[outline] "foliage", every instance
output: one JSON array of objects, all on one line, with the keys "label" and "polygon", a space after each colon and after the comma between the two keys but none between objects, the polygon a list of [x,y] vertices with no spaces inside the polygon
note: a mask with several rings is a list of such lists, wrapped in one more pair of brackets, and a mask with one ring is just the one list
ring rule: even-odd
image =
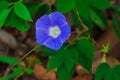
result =
[{"label": "foliage", "polygon": [[120,78],[119,76],[120,74],[119,70],[120,72],[120,65],[117,65],[112,68],[106,63],[101,63],[98,67],[96,71],[96,75],[95,80],[102,80],[100,79],[109,80],[114,80],[112,79],[117,80],[119,80]]},{"label": "foliage", "polygon": [[16,14],[18,16],[23,19],[28,21],[32,21],[32,19],[29,12],[28,11],[28,10],[24,4],[20,2],[18,2],[14,7],[14,11]]},{"label": "foliage", "polygon": [[[107,9],[111,9],[114,11],[114,15],[112,15],[112,27],[114,31],[118,37],[119,40],[120,38],[120,19],[119,21],[120,13],[120,6],[115,5],[113,4],[108,0],[57,0],[57,3],[53,6],[57,6],[53,9],[50,5],[39,2],[32,1],[26,0],[28,1],[20,0],[0,0],[0,27],[1,29],[6,26],[13,27],[22,32],[26,32],[31,28],[29,24],[27,23],[34,22],[36,21],[31,17],[34,16],[38,18],[43,15],[48,14],[52,12],[57,11],[61,12],[62,14],[66,14],[70,13],[72,17],[73,23],[74,21],[75,26],[72,32],[74,33],[75,29],[77,32],[78,36],[75,37],[75,39],[70,39],[64,43],[61,49],[57,51],[52,50],[45,47],[46,46],[41,46],[36,49],[35,48],[35,52],[43,51],[43,55],[45,56],[49,56],[50,57],[48,63],[48,71],[50,71],[57,68],[57,72],[59,80],[70,80],[70,79],[74,73],[76,64],[77,63],[81,65],[84,68],[90,73],[92,74],[92,66],[94,58],[94,48],[97,46],[94,46],[92,31],[93,30],[93,26],[96,25],[101,29],[106,30],[108,29],[108,25],[107,23],[108,19],[106,16],[105,12]],[[102,80],[100,79],[109,80],[120,80],[120,65],[117,65],[111,68],[109,64],[105,63],[101,63],[97,68],[96,73],[95,80]],[[4,79],[9,80],[10,80],[22,75],[26,72],[28,74],[30,74],[34,71],[29,67],[23,68],[18,64],[13,70],[11,74],[10,74]],[[0,56],[0,62],[9,64],[10,65],[16,64],[18,61],[17,59],[6,56]],[[109,44],[101,48],[100,52],[104,53],[108,53],[109,49]],[[35,59],[35,61],[32,57],[28,57],[27,60],[31,62],[33,62],[37,64],[41,64],[41,62],[40,61]],[[37,11],[38,15],[35,15]]]},{"label": "foliage", "polygon": [[103,45],[103,49],[100,50],[101,53],[108,53],[110,49],[110,43],[108,41],[107,45]]},{"label": "foliage", "polygon": [[18,62],[19,61],[15,58],[6,56],[0,56],[0,62],[1,62],[9,64],[14,64]]}]

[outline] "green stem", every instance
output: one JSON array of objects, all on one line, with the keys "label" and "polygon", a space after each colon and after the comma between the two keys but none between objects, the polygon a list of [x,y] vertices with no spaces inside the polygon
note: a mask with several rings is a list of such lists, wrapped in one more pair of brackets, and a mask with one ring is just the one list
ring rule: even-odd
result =
[{"label": "green stem", "polygon": [[83,22],[80,16],[78,10],[77,12],[76,6],[74,9],[79,21],[81,24],[83,28],[88,30],[88,28]]},{"label": "green stem", "polygon": [[101,62],[104,63],[106,63],[106,54],[103,54]]}]

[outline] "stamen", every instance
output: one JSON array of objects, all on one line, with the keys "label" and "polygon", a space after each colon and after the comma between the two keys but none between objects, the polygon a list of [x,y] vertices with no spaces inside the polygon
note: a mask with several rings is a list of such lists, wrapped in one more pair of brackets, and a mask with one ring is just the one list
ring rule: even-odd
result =
[{"label": "stamen", "polygon": [[57,38],[61,33],[61,32],[58,26],[52,26],[54,27],[50,27],[49,30],[49,35],[53,37],[53,38]]}]

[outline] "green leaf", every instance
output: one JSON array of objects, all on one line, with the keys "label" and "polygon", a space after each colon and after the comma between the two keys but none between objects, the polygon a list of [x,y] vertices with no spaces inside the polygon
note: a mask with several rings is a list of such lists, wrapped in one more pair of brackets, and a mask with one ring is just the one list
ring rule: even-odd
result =
[{"label": "green leaf", "polygon": [[19,61],[15,58],[6,56],[0,56],[0,62],[6,63],[9,64],[15,64]]},{"label": "green leaf", "polygon": [[78,59],[79,64],[89,71],[91,74],[92,72],[92,65],[94,57],[94,47],[90,41],[86,39],[83,39],[76,41],[75,46],[77,49],[79,53],[79,61]]},{"label": "green leaf", "polygon": [[87,33],[91,35],[91,38],[93,33],[92,32],[93,28],[93,24],[91,19],[89,18],[90,19],[81,18],[83,22],[88,28],[89,30],[88,29],[89,33]]},{"label": "green leaf", "polygon": [[35,61],[35,64],[39,65],[43,63],[38,59]]},{"label": "green leaf", "polygon": [[29,62],[31,62],[37,64],[41,64],[42,62],[37,58],[35,58],[31,56],[29,58],[28,56],[26,60]]},{"label": "green leaf", "polygon": [[88,0],[90,1],[90,5],[98,9],[102,9],[100,10],[106,9],[112,7],[112,5],[109,0]]},{"label": "green leaf", "polygon": [[77,50],[75,50],[77,49],[73,47],[75,46],[70,46],[67,50],[66,55],[65,53],[66,57],[65,55],[65,61],[64,59],[66,67],[70,72],[72,68],[73,68],[77,61],[79,57],[79,54]]},{"label": "green leaf", "polygon": [[18,0],[0,0],[2,1],[11,2],[9,3],[20,1]]},{"label": "green leaf", "polygon": [[77,27],[80,28],[81,28],[80,21],[79,21],[76,13],[75,10],[73,10],[71,11],[72,17],[72,19]]},{"label": "green leaf", "polygon": [[76,2],[76,8],[81,18],[89,19],[90,17],[90,9],[88,0],[75,0]]},{"label": "green leaf", "polygon": [[[95,78],[95,80],[103,80],[101,79],[106,80],[111,80],[111,70],[110,66],[106,63],[104,63],[100,64],[97,68]],[[114,80],[114,79],[113,78],[113,80]]]},{"label": "green leaf", "polygon": [[0,13],[0,29],[4,24],[6,19],[11,10],[12,9],[6,9]]},{"label": "green leaf", "polygon": [[118,6],[114,5],[113,8],[118,15],[120,16],[120,6]]},{"label": "green leaf", "polygon": [[59,80],[70,80],[70,79],[72,76],[75,70],[75,67],[72,68],[70,72],[65,65],[65,63],[62,63],[58,68],[57,72]]},{"label": "green leaf", "polygon": [[13,68],[13,72],[21,73],[21,72],[23,68],[20,66],[16,66],[18,67]]},{"label": "green leaf", "polygon": [[31,74],[32,74],[34,70],[28,67],[29,68],[25,68],[25,72],[30,75]]},{"label": "green leaf", "polygon": [[18,2],[14,7],[14,11],[16,14],[17,15],[21,18],[25,20],[33,22],[31,21],[33,21],[28,10],[24,4],[20,2]]},{"label": "green leaf", "polygon": [[0,77],[0,80],[2,80],[2,77]]},{"label": "green leaf", "polygon": [[50,49],[44,46],[42,46],[43,55],[46,56],[51,56],[57,53],[56,52],[56,51]]},{"label": "green leaf", "polygon": [[87,0],[75,0],[76,2],[76,6],[75,11],[78,12],[78,15],[81,19],[83,23],[84,24],[89,28],[89,32],[91,35],[92,37],[92,30],[93,26],[92,22],[90,18],[90,10],[89,1]]},{"label": "green leaf", "polygon": [[112,70],[111,80],[120,80],[120,65],[116,65]]},{"label": "green leaf", "polygon": [[[67,0],[58,0],[57,3],[57,9],[59,12],[64,13],[68,12],[74,8],[75,4],[75,0],[69,0],[71,1]],[[64,3],[64,4],[63,5],[63,3]]]},{"label": "green leaf", "polygon": [[28,9],[30,14],[32,15],[44,4],[42,4],[38,2],[28,2],[25,4],[27,8]]},{"label": "green leaf", "polygon": [[100,50],[101,53],[108,53],[110,49],[110,42],[109,42],[105,45],[103,45],[103,49]]},{"label": "green leaf", "polygon": [[56,55],[52,55],[50,58],[48,65],[48,71],[52,70],[53,69],[59,67],[57,66],[61,66],[60,65],[63,61],[64,60],[63,56],[65,55],[63,51],[65,51],[61,49],[54,54]]},{"label": "green leaf", "polygon": [[16,29],[21,30],[19,31],[25,32],[29,30],[30,28],[30,27],[27,23],[27,22],[19,18],[16,20],[16,21],[15,25]]},{"label": "green leaf", "polygon": [[73,75],[75,67],[76,62],[78,61],[79,55],[79,54],[76,48],[72,45],[70,45],[66,43],[66,44],[63,45],[63,46],[60,50],[56,51],[48,51],[48,53],[55,53],[51,55],[48,65],[48,71],[53,70],[51,69],[57,68],[57,70],[58,76],[60,80],[69,80],[72,75]]},{"label": "green leaf", "polygon": [[112,26],[114,31],[115,31],[116,34],[119,39],[120,39],[120,25],[119,27],[120,23],[115,17],[114,17],[112,21],[112,25],[114,26]]},{"label": "green leaf", "polygon": [[94,21],[98,26],[99,24],[99,28],[100,27],[103,29],[107,28],[106,27],[106,26],[99,15],[93,10],[91,8],[91,17],[92,21]]},{"label": "green leaf", "polygon": [[31,55],[29,58],[28,56],[26,60],[30,62],[33,62],[35,60]]},{"label": "green leaf", "polygon": [[7,26],[13,26],[20,31],[25,32],[29,30],[30,28],[30,27],[25,20],[24,20],[19,17],[12,11],[11,12],[7,18],[5,24]]},{"label": "green leaf", "polygon": [[36,53],[41,51],[42,49],[42,47],[38,44],[36,42],[35,47],[38,47],[36,48],[35,48],[34,52],[36,52]]},{"label": "green leaf", "polygon": [[71,45],[67,48],[65,47],[69,45],[67,44],[68,45],[64,44],[62,48],[59,50],[55,52],[54,50],[53,53],[55,53],[51,56],[48,64],[48,71],[49,71],[60,66],[62,62],[63,63],[64,62],[68,70],[70,71],[73,67],[77,61],[79,57],[78,58],[79,54],[75,48],[73,48],[75,47]]},{"label": "green leaf", "polygon": [[8,8],[10,4],[11,3],[9,3],[5,1],[0,1],[0,13],[4,10]]},{"label": "green leaf", "polygon": [[43,55],[48,56],[50,56],[55,55],[63,50],[63,53],[65,49],[66,51],[65,46],[69,45],[65,43],[66,44],[63,44],[62,48],[60,50],[56,51],[48,48],[44,46],[41,46],[43,51]]},{"label": "green leaf", "polygon": [[45,4],[41,6],[39,10],[39,16],[43,16],[45,14],[50,14],[52,12],[50,8],[47,4]]},{"label": "green leaf", "polygon": [[13,79],[18,76],[22,75],[23,71],[23,68],[20,66],[16,67],[12,70],[14,71],[6,77],[5,80],[9,80]]}]

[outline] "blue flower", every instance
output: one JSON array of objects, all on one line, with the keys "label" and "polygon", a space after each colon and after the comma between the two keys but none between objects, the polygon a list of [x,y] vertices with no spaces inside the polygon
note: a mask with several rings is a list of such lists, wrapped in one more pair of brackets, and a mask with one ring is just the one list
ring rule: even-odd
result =
[{"label": "blue flower", "polygon": [[63,43],[70,37],[71,31],[70,25],[66,22],[66,18],[61,13],[57,12],[54,12],[48,15],[44,15],[37,20],[36,25],[36,39],[38,44],[43,45],[44,45],[49,48],[55,50],[59,50],[62,46]]}]

